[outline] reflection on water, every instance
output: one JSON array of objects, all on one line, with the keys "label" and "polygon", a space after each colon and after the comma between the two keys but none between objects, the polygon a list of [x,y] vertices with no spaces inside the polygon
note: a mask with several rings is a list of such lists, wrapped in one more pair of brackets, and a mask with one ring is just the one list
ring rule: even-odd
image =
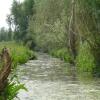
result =
[{"label": "reflection on water", "polygon": [[76,72],[75,73],[75,68],[69,65],[70,64],[63,63],[65,62],[58,60],[60,59],[53,58],[45,54],[39,54],[38,59],[39,60],[34,60],[30,61],[25,64],[21,66],[19,66],[18,73],[19,78],[22,84],[23,83],[24,83],[28,90],[28,92],[22,91],[24,90],[20,91],[20,92],[18,96],[20,99],[21,100],[100,100],[100,80],[95,79],[90,81],[89,79],[85,80],[87,84],[83,84],[83,82],[78,79],[80,79],[84,80],[82,78],[78,78]]}]

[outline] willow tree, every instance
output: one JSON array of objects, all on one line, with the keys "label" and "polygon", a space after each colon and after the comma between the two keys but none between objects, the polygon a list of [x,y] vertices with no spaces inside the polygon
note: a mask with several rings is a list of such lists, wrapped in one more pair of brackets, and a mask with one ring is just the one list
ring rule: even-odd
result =
[{"label": "willow tree", "polygon": [[99,65],[100,67],[100,56],[99,58],[100,52],[100,1],[98,0],[77,0],[77,20],[78,18],[77,23],[77,28],[80,35],[80,39],[81,37],[80,42],[81,40],[83,44],[85,40],[89,45],[91,50],[91,54],[94,56],[96,65],[97,67],[96,66],[96,71],[100,72],[98,71],[100,71]]},{"label": "willow tree", "polygon": [[31,21],[30,19],[29,30],[29,32],[32,32],[35,36],[36,43],[38,47],[44,49],[45,51],[49,51],[53,49],[60,48],[61,48],[65,47],[66,43],[65,44],[66,40],[66,36],[65,38],[66,31],[67,15],[66,6],[65,4],[66,0],[42,0],[38,2],[36,2],[34,10],[35,8],[36,12],[34,16],[33,14]]}]

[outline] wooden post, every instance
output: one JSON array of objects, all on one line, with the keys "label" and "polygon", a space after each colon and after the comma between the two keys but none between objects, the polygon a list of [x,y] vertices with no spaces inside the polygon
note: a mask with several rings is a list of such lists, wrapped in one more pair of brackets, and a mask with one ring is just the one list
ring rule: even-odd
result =
[{"label": "wooden post", "polygon": [[9,49],[5,48],[4,49],[3,47],[2,52],[0,55],[1,59],[3,63],[3,66],[1,67],[0,74],[0,92],[3,92],[4,88],[5,88],[8,81],[8,77],[11,71],[11,62],[12,64],[11,58],[9,53]]}]

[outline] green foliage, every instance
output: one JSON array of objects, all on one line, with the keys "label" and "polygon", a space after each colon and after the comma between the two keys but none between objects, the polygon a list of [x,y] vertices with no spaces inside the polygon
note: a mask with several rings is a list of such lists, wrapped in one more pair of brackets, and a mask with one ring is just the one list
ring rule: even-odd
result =
[{"label": "green foliage", "polygon": [[35,5],[34,10],[35,8],[36,13],[34,14],[30,20],[29,24],[29,28],[28,29],[29,33],[34,34],[32,35],[35,39],[36,46],[40,49],[42,49],[44,51],[49,51],[55,48],[56,49],[57,47],[61,47],[61,48],[65,46],[65,44],[67,44],[65,40],[66,40],[66,30],[67,16],[66,12],[67,12],[66,8],[65,3],[66,0],[41,0],[40,2],[36,2]]},{"label": "green foliage", "polygon": [[89,0],[78,0],[77,3],[78,7],[77,8],[78,13],[77,16],[78,19],[77,24],[79,28],[79,30],[78,30],[80,34],[81,38],[83,38],[83,40],[85,40],[89,43],[90,47],[90,51],[89,51],[92,56],[93,56],[95,64],[96,64],[96,67],[94,69],[95,74],[100,72],[100,56],[99,58],[100,52],[100,1],[98,0],[91,0],[93,1]]},{"label": "green foliage", "polygon": [[[80,68],[81,71],[89,71],[94,72],[96,69],[99,70],[99,66],[100,58],[98,55],[100,55],[99,51],[100,51],[100,28],[99,29],[100,23],[100,4],[99,0],[74,0],[39,0],[41,1],[36,1],[35,4],[34,8],[36,12],[32,17],[29,22],[28,32],[32,34],[31,37],[32,35],[35,39],[34,40],[38,49],[42,49],[42,51],[48,52],[52,52],[51,54],[62,59],[66,59],[67,58],[70,59],[69,57],[67,51],[70,47],[72,47],[71,50],[77,50],[75,51],[75,55],[76,57],[77,53],[79,54],[78,57],[77,57]],[[84,45],[86,44],[81,44],[83,47],[80,46],[80,43],[86,41],[88,42],[89,50],[88,52],[88,48]],[[86,53],[88,53],[88,55],[82,55],[82,50],[85,50]],[[70,27],[71,32],[69,32],[69,27],[70,21],[73,21],[71,26]],[[95,62],[98,67],[92,68],[94,65]],[[61,48],[67,48],[66,50],[61,50],[58,49]],[[75,3],[75,5],[71,2],[74,1]],[[78,48],[80,47],[80,49],[78,52]],[[71,41],[70,43],[69,45],[69,41]],[[71,58],[72,61],[73,60],[72,58]],[[69,61],[71,61],[70,60],[66,60]],[[73,15],[72,13],[73,11]],[[74,36],[73,34],[74,32]]]},{"label": "green foliage", "polygon": [[89,72],[93,74],[95,66],[95,63],[93,55],[90,53],[90,49],[89,45],[85,42],[84,44],[80,45],[79,53],[77,57],[76,61],[78,72]]},{"label": "green foliage", "polygon": [[18,83],[14,82],[9,82],[11,83],[8,83],[4,91],[4,98],[6,98],[6,100],[13,100],[16,96],[17,98],[17,93],[18,95],[19,90],[23,89],[23,90],[27,91],[27,90],[24,85],[25,84],[21,84],[17,82]]},{"label": "green foliage", "polygon": [[[84,72],[85,71],[95,72],[100,72],[100,67],[99,69],[100,63],[100,57],[97,55],[100,55],[100,4],[100,0],[25,0],[21,3],[15,0],[14,1],[11,10],[11,17],[8,16],[9,27],[11,25],[11,21],[15,26],[15,33],[14,35],[16,40],[20,41],[20,40],[24,41],[25,45],[29,46],[31,48],[35,48],[44,52],[51,52],[51,54],[62,59],[66,61],[73,62],[72,60],[74,60],[76,59],[77,63],[79,70]],[[28,57],[28,56],[21,52],[18,56],[14,53],[13,55],[13,59],[17,62],[22,63],[24,63]],[[84,42],[85,41],[88,43],[84,43],[80,45],[80,42]],[[26,52],[28,51],[23,50],[21,51]],[[96,65],[95,69],[93,66],[95,66],[94,62]],[[68,50],[69,48],[70,53],[70,55],[68,51]],[[75,58],[78,53],[77,59]],[[60,49],[62,48],[67,48],[67,49]],[[87,52],[87,55],[83,54]],[[78,52],[78,48],[80,48],[79,50]],[[73,59],[72,58],[71,56],[73,56]],[[20,61],[17,60],[21,59],[20,60]],[[12,22],[11,20],[12,17]],[[14,52],[17,50],[13,51]],[[19,56],[21,55],[22,57]]]},{"label": "green foliage", "polygon": [[11,31],[9,34],[8,30],[3,27],[1,28],[0,29],[0,42],[3,41],[7,41],[11,40],[11,33],[12,35]]},{"label": "green foliage", "polygon": [[13,61],[12,66],[15,67],[19,64],[23,64],[24,63],[28,60],[32,58],[36,58],[36,56],[34,52],[30,50],[28,50],[30,49],[26,47],[21,44],[17,44],[16,42],[1,42],[0,45],[0,49],[3,49],[1,48],[6,47],[10,49],[11,56],[12,60]]},{"label": "green foliage", "polygon": [[59,58],[62,60],[67,61],[65,62],[70,62],[71,64],[72,60],[72,59],[68,52],[67,48],[61,48],[63,49],[59,49],[53,50],[49,53],[53,56]]},{"label": "green foliage", "polygon": [[12,6],[11,10],[11,14],[13,17],[12,21],[13,20],[12,24],[16,25],[15,26],[15,32],[14,36],[16,40],[18,40],[23,41],[21,40],[25,41],[27,33],[29,18],[30,20],[31,15],[33,15],[33,10],[34,0],[25,0],[25,1],[21,3],[15,0],[14,0]]}]

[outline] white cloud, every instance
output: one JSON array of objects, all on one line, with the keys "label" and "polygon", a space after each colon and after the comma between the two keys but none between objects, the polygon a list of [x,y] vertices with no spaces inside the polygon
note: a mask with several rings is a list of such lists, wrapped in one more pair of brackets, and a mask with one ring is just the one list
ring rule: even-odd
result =
[{"label": "white cloud", "polygon": [[[7,27],[6,18],[6,17],[10,12],[11,5],[13,1],[14,0],[0,0],[0,27]],[[22,1],[24,0],[20,0],[18,1]]]}]

